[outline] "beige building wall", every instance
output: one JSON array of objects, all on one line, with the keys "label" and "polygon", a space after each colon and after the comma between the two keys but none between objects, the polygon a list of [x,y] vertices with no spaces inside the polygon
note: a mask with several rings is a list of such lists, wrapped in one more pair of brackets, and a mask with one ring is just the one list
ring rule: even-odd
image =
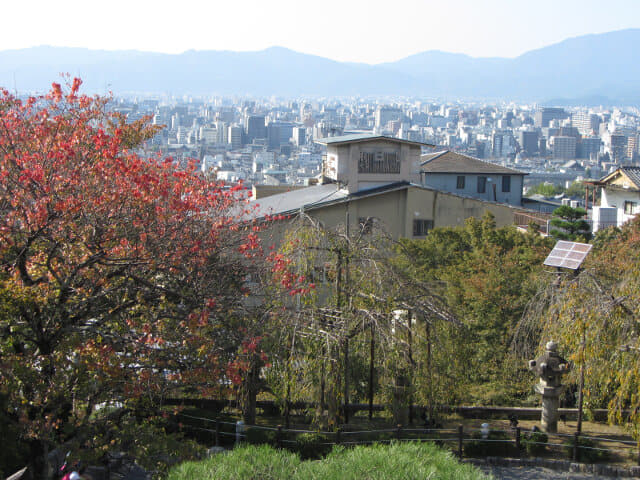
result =
[{"label": "beige building wall", "polygon": [[[472,217],[480,218],[489,210],[494,216],[498,227],[514,224],[514,214],[522,210],[502,204],[497,204],[418,187],[409,186],[393,191],[353,199],[349,201],[317,207],[305,211],[306,214],[321,222],[327,228],[344,227],[348,217],[350,232],[355,233],[359,231],[359,219],[373,218],[394,239],[413,238],[413,220],[433,220],[433,227],[443,227],[462,226],[467,218]],[[261,235],[267,245],[278,245],[282,240],[285,232],[295,224],[294,217],[273,224]]]}]

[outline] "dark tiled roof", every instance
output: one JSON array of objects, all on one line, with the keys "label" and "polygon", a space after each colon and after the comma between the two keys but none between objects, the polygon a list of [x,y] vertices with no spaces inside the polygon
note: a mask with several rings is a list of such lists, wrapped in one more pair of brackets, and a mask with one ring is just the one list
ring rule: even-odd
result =
[{"label": "dark tiled roof", "polygon": [[517,170],[504,167],[450,151],[444,151],[431,154],[422,155],[422,166],[421,171],[427,173],[449,173],[482,174],[497,174],[520,175],[526,175],[526,173]]},{"label": "dark tiled roof", "polygon": [[636,187],[640,189],[640,167],[630,166],[624,166],[620,168],[629,178],[634,184]]}]

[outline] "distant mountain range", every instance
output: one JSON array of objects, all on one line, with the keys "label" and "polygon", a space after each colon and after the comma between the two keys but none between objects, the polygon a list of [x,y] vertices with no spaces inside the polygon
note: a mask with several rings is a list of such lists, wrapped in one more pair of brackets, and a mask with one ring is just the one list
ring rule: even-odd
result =
[{"label": "distant mountain range", "polygon": [[457,99],[498,99],[572,104],[582,101],[587,104],[640,104],[640,65],[638,51],[640,28],[572,38],[550,46],[528,52],[516,58],[478,58],[432,50],[410,56],[395,62],[373,65],[341,62],[277,47],[254,52],[210,51],[189,51],[176,55],[135,51],[108,51],[44,46],[25,49],[0,51],[0,85],[20,92],[43,91],[64,72],[81,77],[89,92],[200,94],[271,96],[375,96],[394,95]]}]

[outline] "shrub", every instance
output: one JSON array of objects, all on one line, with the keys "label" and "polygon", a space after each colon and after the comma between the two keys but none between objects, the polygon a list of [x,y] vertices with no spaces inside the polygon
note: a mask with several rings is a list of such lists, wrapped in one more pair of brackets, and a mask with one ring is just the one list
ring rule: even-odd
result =
[{"label": "shrub", "polygon": [[352,448],[336,447],[324,460],[304,462],[296,455],[286,450],[276,450],[265,445],[259,446],[246,445],[235,449],[227,454],[213,456],[203,461],[195,462],[187,462],[175,467],[169,473],[167,480],[207,479],[225,480],[248,479],[275,480],[285,479],[294,480],[321,479],[326,480],[365,479],[372,480],[387,480],[439,478],[462,480],[484,480],[488,478],[471,465],[459,463],[449,452],[429,444],[411,443],[402,442],[389,445],[359,446]]},{"label": "shrub", "polygon": [[299,434],[296,438],[295,450],[299,455],[302,460],[313,459],[319,459],[325,457],[331,450],[333,445],[329,442],[333,441],[325,435],[318,433],[305,433],[303,434]]},{"label": "shrub", "polygon": [[275,445],[276,441],[276,432],[272,430],[267,430],[260,428],[252,427],[248,427],[245,433],[245,438],[248,443],[256,445],[264,444]]},{"label": "shrub", "polygon": [[486,440],[482,438],[481,432],[474,432],[472,435],[472,440],[464,444],[464,454],[471,457],[494,456],[501,456],[505,457],[518,455],[514,443],[506,433],[502,431],[490,431]]},{"label": "shrub", "polygon": [[548,441],[548,435],[543,432],[538,431],[526,433],[524,437],[522,443],[527,453],[532,456],[536,456],[541,454],[546,451],[546,444]]},{"label": "shrub", "polygon": [[[610,456],[609,451],[596,449],[596,445],[593,440],[583,437],[579,437],[578,441],[577,462],[590,463],[605,462],[609,460]],[[569,458],[573,458],[573,452],[575,441],[575,437],[571,437],[568,441],[564,442],[564,449]]]}]

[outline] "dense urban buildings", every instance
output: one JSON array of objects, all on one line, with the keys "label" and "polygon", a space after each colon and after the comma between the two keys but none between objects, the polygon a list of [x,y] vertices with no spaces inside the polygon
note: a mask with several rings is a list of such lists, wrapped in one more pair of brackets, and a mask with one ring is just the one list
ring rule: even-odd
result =
[{"label": "dense urban buildings", "polygon": [[381,135],[433,145],[431,149],[423,148],[424,154],[445,150],[493,163],[497,166],[524,172],[524,193],[529,186],[545,182],[564,186],[576,180],[601,178],[622,166],[638,164],[640,112],[633,108],[563,108],[538,105],[488,104],[400,99],[328,99],[306,98],[293,99],[193,98],[168,98],[117,99],[114,107],[134,119],[150,114],[153,123],[165,126],[146,147],[149,154],[159,150],[182,163],[193,157],[203,171],[227,181],[243,180],[247,186],[260,185],[283,188],[313,184],[321,174],[326,145],[316,140],[351,134]]}]

